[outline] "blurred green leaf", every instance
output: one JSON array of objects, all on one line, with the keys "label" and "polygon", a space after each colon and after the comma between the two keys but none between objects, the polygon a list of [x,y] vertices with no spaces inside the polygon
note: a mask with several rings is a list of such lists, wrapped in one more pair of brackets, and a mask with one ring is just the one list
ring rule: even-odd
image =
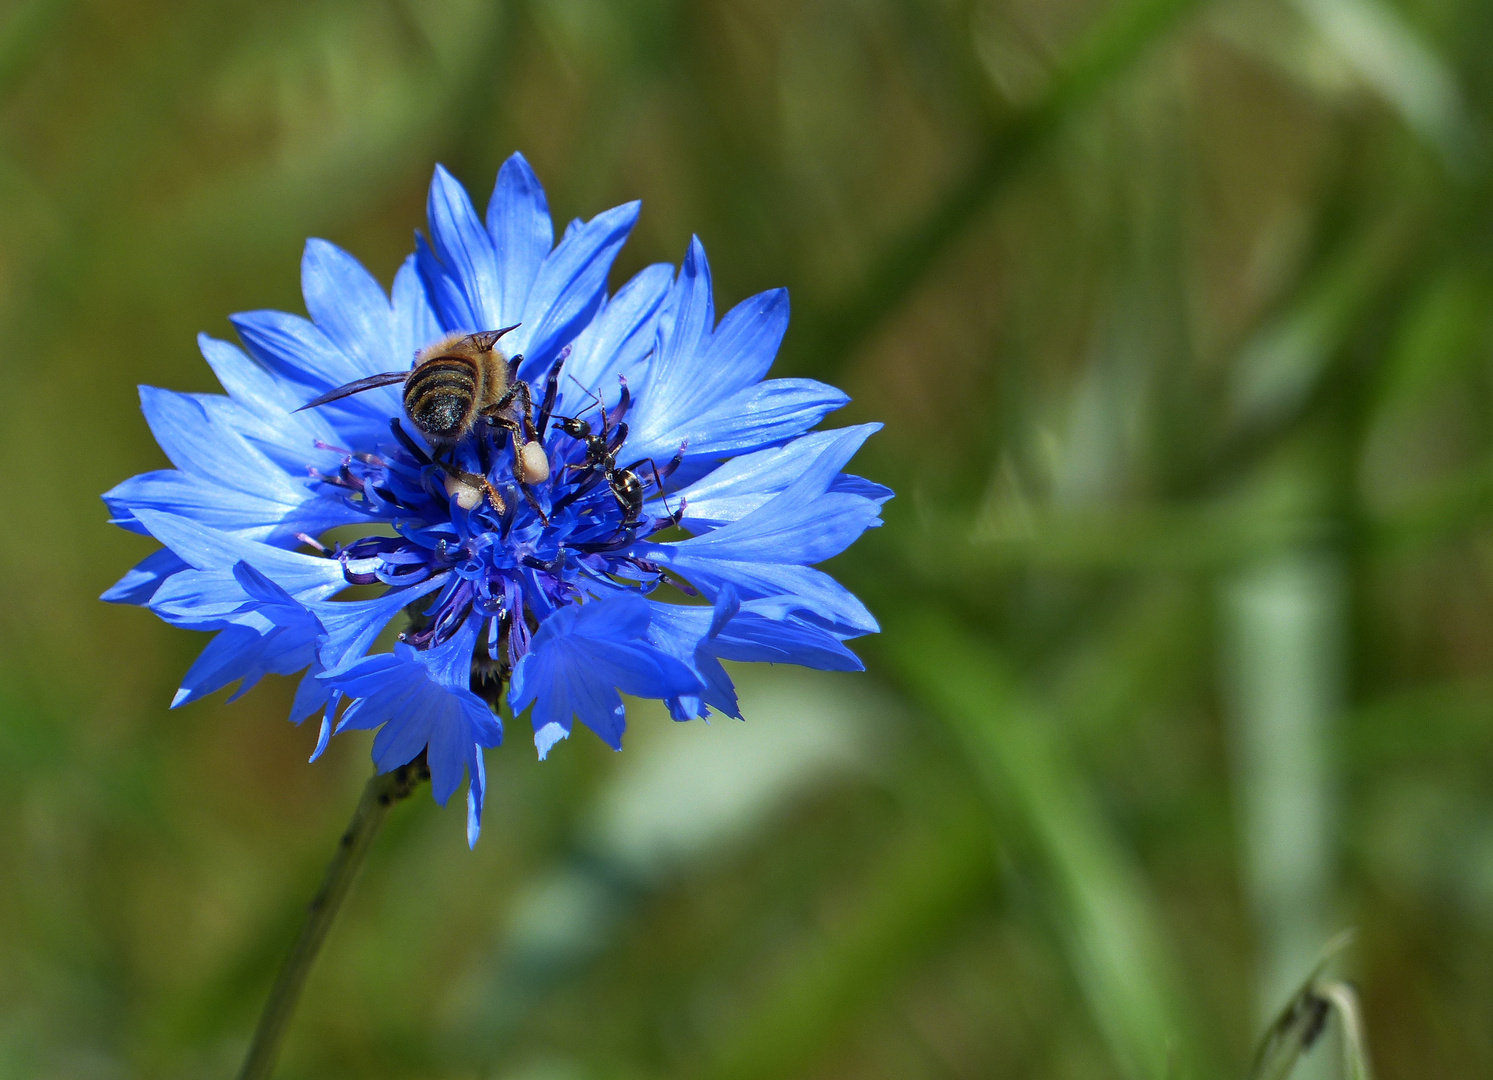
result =
[{"label": "blurred green leaf", "polygon": [[1126,0],[1089,28],[1059,65],[1043,97],[987,135],[963,177],[941,196],[918,223],[873,256],[848,296],[831,305],[812,310],[802,319],[792,360],[794,369],[811,373],[831,373],[893,313],[941,255],[1073,115],[1106,88],[1202,0]]},{"label": "blurred green leaf", "polygon": [[1058,933],[1064,937],[1070,964],[1118,1066],[1128,1077],[1160,1077],[1174,1055],[1188,1076],[1202,1065],[1196,1029],[1186,1014],[1160,916],[1131,857],[1108,826],[1098,804],[1064,754],[1049,721],[1025,697],[993,648],[936,615],[922,613],[909,619],[891,647],[900,674],[960,740],[1000,819],[1029,836],[1040,873],[1052,882],[1060,907],[1053,915]]}]

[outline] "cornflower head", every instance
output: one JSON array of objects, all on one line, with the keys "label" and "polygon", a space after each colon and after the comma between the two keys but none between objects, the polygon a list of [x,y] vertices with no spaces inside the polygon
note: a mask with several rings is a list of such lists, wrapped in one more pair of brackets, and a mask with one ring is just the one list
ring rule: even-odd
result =
[{"label": "cornflower head", "polygon": [[[681,267],[650,265],[609,297],[606,277],[640,210],[633,202],[570,225],[556,245],[544,191],[521,155],[504,163],[483,221],[458,182],[438,166],[428,197],[429,234],[396,273],[391,296],[344,250],[312,239],[301,262],[307,318],[268,310],[231,318],[245,349],[202,335],[198,342],[227,396],[141,388],[142,412],[174,468],[134,476],[103,496],[116,524],[164,543],[103,596],[107,601],[145,605],[171,624],[215,633],[172,701],[178,707],[237,682],[236,698],[265,675],[303,671],[290,719],[322,715],[314,761],[337,731],[377,728],[372,754],[381,773],[426,756],[435,798],[443,805],[468,776],[468,842],[478,838],[485,780],[482,749],[501,743],[500,704],[530,716],[541,758],[580,721],[618,750],[625,722],[621,694],[662,699],[675,719],[741,714],[723,660],[780,662],[841,671],[862,667],[843,641],[879,628],[862,603],[814,565],[840,552],[878,520],[889,489],[841,471],[877,425],[810,431],[849,398],[814,379],[765,379],[788,323],[788,296],[781,288],[746,299],[717,322],[704,247],[693,239]],[[336,600],[350,586],[379,586],[377,596]],[[393,651],[368,652],[398,619]]]}]

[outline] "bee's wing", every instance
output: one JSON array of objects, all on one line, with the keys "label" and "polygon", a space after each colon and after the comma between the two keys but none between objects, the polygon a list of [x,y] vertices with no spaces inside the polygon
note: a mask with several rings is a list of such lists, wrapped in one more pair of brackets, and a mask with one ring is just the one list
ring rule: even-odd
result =
[{"label": "bee's wing", "polygon": [[294,411],[297,412],[312,408],[361,392],[403,381],[408,377],[409,372],[386,372],[357,380],[327,392],[313,399]]}]

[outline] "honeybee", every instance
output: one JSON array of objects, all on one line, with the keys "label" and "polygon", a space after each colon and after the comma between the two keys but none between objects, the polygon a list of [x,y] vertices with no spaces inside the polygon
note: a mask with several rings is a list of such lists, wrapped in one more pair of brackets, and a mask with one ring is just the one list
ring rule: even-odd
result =
[{"label": "honeybee", "polygon": [[509,431],[514,456],[513,473],[531,504],[538,508],[526,485],[544,481],[550,474],[548,459],[531,419],[532,403],[528,384],[515,378],[520,357],[507,358],[495,344],[516,325],[497,330],[450,335],[418,351],[411,371],[382,373],[351,382],[314,398],[295,411],[317,407],[370,389],[403,382],[402,400],[408,419],[427,438],[446,477],[446,492],[465,509],[474,509],[484,495],[500,514],[505,508],[503,500],[485,477],[462,470],[453,463],[439,462],[482,422]]}]

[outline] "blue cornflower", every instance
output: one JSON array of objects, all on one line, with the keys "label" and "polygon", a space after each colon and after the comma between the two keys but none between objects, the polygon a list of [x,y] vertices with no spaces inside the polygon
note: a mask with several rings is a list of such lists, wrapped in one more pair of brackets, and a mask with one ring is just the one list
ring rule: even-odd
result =
[{"label": "blue cornflower", "polygon": [[[426,754],[436,799],[443,804],[468,776],[468,840],[477,837],[484,787],[482,748],[500,744],[499,700],[530,713],[541,758],[580,721],[618,750],[625,720],[620,693],[662,699],[676,719],[740,713],[723,660],[784,662],[843,671],[862,667],[842,642],[878,628],[857,598],[812,565],[839,553],[878,519],[889,489],[840,471],[877,425],[809,432],[847,396],[813,379],[764,379],[789,321],[785,290],[746,299],[717,323],[704,247],[692,240],[681,267],[649,266],[609,298],[605,279],[640,210],[634,202],[570,225],[556,245],[544,192],[521,155],[502,167],[483,223],[458,181],[437,167],[428,201],[429,234],[398,271],[390,297],[347,252],[312,239],[301,264],[308,319],[267,310],[232,317],[245,351],[204,335],[198,342],[227,396],[141,388],[143,414],[175,468],[132,477],[104,496],[115,523],[164,543],[103,596],[149,607],[172,624],[217,634],[188,672],[172,705],[182,705],[238,681],[240,695],[265,674],[304,671],[290,718],[323,715],[313,761],[336,730],[377,728],[372,757],[383,772]],[[451,443],[429,436],[407,413],[398,380],[457,336],[476,334],[502,353],[509,381],[530,390]],[[391,652],[368,651],[396,618],[403,629]],[[383,587],[373,599],[334,600],[353,585]],[[383,385],[337,397],[337,389],[387,373]]]}]

